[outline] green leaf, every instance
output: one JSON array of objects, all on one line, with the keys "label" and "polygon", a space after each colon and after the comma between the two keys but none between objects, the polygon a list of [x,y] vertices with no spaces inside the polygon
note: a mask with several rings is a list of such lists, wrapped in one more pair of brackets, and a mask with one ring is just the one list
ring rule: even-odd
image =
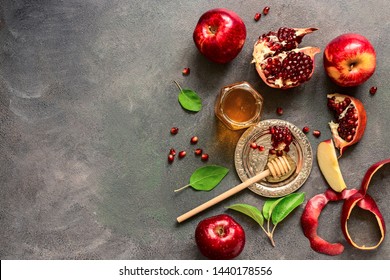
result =
[{"label": "green leaf", "polygon": [[253,219],[261,226],[263,225],[264,221],[263,215],[259,209],[251,205],[245,204],[235,204],[228,207],[226,208],[231,209],[240,212],[252,218]]},{"label": "green leaf", "polygon": [[197,169],[190,177],[190,183],[180,188],[175,190],[174,192],[178,192],[186,188],[191,187],[197,190],[207,191],[211,190],[218,185],[220,181],[224,178],[229,171],[227,168],[215,165],[208,165]]},{"label": "green leaf", "polygon": [[191,176],[190,179],[190,183],[191,187],[197,190],[208,191],[212,190],[215,187],[219,184],[222,179],[226,176],[229,171],[227,168],[221,166],[215,165],[209,165],[198,168]]},{"label": "green leaf", "polygon": [[202,108],[202,101],[201,99],[195,91],[188,89],[182,89],[180,85],[175,81],[175,83],[179,89],[181,91],[180,92],[178,96],[178,100],[181,106],[185,109],[190,111],[197,112],[201,110]]},{"label": "green leaf", "polygon": [[304,202],[305,197],[305,193],[293,193],[291,194],[286,196],[282,198],[280,202],[275,206],[272,212],[272,223],[275,225],[279,223],[290,214],[293,210]]},{"label": "green leaf", "polygon": [[274,208],[283,198],[283,197],[281,198],[269,199],[264,203],[262,211],[263,211],[263,215],[266,220],[270,220],[269,219],[271,216],[272,212]]}]

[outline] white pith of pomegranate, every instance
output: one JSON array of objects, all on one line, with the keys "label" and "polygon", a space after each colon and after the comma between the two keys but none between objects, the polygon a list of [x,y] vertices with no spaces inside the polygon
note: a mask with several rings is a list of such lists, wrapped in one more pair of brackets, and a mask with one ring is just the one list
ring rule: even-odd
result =
[{"label": "white pith of pomegranate", "polygon": [[257,72],[264,82],[270,87],[286,89],[295,87],[309,80],[314,72],[314,56],[321,51],[316,47],[297,48],[304,36],[317,30],[317,28],[293,28],[281,27],[277,32],[271,31],[260,36],[254,46],[253,57]]},{"label": "white pith of pomegranate", "polygon": [[333,111],[335,116],[335,121],[328,122],[330,127],[335,145],[340,150],[340,157],[346,148],[360,141],[364,133],[367,120],[366,111],[361,101],[353,97],[346,95],[336,93],[334,94],[328,94],[327,97],[328,101],[327,105],[329,109]]}]

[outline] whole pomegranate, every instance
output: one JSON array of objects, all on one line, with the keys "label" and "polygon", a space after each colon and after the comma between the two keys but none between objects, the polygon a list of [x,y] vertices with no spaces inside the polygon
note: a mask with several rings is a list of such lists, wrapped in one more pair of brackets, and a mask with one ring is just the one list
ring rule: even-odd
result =
[{"label": "whole pomegranate", "polygon": [[361,101],[353,97],[346,95],[335,93],[327,95],[328,102],[327,104],[328,108],[334,112],[335,118],[335,122],[331,121],[329,124],[335,145],[339,150],[341,156],[346,147],[350,146],[360,141],[364,133],[367,120],[366,111]]},{"label": "whole pomegranate", "polygon": [[304,36],[317,30],[317,28],[295,28],[281,27],[277,32],[271,31],[260,36],[254,46],[253,57],[253,62],[255,63],[258,74],[267,85],[274,88],[286,89],[295,87],[309,80],[314,72],[314,56],[321,51],[316,47],[311,47],[297,48]]}]

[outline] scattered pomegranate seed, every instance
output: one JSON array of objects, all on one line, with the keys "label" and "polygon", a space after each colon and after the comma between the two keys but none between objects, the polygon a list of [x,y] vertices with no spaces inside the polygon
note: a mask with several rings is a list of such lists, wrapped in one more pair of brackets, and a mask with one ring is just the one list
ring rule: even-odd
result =
[{"label": "scattered pomegranate seed", "polygon": [[174,161],[174,155],[173,154],[169,154],[168,157],[168,162],[171,163]]},{"label": "scattered pomegranate seed", "polygon": [[268,6],[264,7],[263,12],[264,15],[267,15],[269,12],[270,8],[271,7]]},{"label": "scattered pomegranate seed", "polygon": [[282,114],[283,116],[284,110],[283,112],[283,108],[279,107],[276,109],[276,113],[281,116]]},{"label": "scattered pomegranate seed", "polygon": [[308,126],[304,126],[306,127],[303,127],[302,131],[305,133],[307,133],[311,130],[310,129]]},{"label": "scattered pomegranate seed", "polygon": [[270,148],[269,153],[273,155],[276,154],[276,150],[275,149],[271,149]]},{"label": "scattered pomegranate seed", "polygon": [[169,154],[175,156],[176,154],[176,152],[174,148],[171,148]]},{"label": "scattered pomegranate seed", "polygon": [[377,87],[373,86],[374,87],[371,87],[369,91],[371,95],[375,95],[375,94],[377,91]]},{"label": "scattered pomegranate seed", "polygon": [[319,130],[313,130],[313,135],[318,138],[319,136],[320,138],[321,132]]},{"label": "scattered pomegranate seed", "polygon": [[178,155],[180,159],[181,158],[184,158],[186,155],[186,151],[180,151]]},{"label": "scattered pomegranate seed", "polygon": [[256,143],[254,142],[253,141],[250,145],[251,148],[253,149],[257,149],[258,147]]},{"label": "scattered pomegranate seed", "polygon": [[179,127],[173,127],[170,129],[170,133],[173,135],[177,134],[179,129],[177,128]]},{"label": "scattered pomegranate seed", "polygon": [[254,17],[255,22],[256,21],[259,21],[261,17],[261,14],[260,13],[256,13]]},{"label": "scattered pomegranate seed", "polygon": [[201,156],[201,160],[203,161],[207,161],[209,159],[209,155],[205,153],[206,154],[202,154]]},{"label": "scattered pomegranate seed", "polygon": [[194,151],[194,154],[198,156],[202,154],[203,150],[202,152],[202,149],[198,148]]},{"label": "scattered pomegranate seed", "polygon": [[185,68],[182,70],[182,74],[185,76],[188,76],[190,73],[190,68]]},{"label": "scattered pomegranate seed", "polygon": [[258,147],[259,151],[264,151],[265,149],[266,148],[262,145],[259,145]]},{"label": "scattered pomegranate seed", "polygon": [[198,137],[197,136],[193,136],[190,141],[192,145],[193,144],[196,144],[198,141]]}]

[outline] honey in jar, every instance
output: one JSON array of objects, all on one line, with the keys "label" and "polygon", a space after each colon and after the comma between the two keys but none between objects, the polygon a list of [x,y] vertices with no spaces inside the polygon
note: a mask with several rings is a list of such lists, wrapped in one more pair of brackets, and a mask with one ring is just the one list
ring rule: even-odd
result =
[{"label": "honey in jar", "polygon": [[261,113],[262,113],[263,99],[261,95],[247,82],[242,82],[226,86],[222,88],[215,104],[215,114],[229,129],[236,130],[246,128],[260,121]]}]

